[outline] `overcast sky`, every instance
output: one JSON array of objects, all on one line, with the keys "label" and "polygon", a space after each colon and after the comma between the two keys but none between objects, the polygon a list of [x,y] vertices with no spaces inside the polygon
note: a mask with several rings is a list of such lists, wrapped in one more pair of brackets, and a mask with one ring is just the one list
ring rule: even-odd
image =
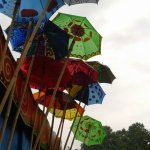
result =
[{"label": "overcast sky", "polygon": [[[102,55],[92,58],[92,60],[97,60],[102,63],[108,65],[116,77],[116,80],[111,84],[101,84],[106,94],[102,105],[87,106],[85,114],[87,114],[96,119],[102,122],[103,125],[109,125],[114,130],[122,129],[123,128],[127,129],[131,124],[136,122],[140,122],[144,124],[146,128],[150,130],[150,116],[149,118],[150,110],[150,17],[149,0],[100,0],[98,5],[94,4],[86,4],[71,6],[64,6],[57,12],[69,13],[75,15],[85,16],[102,36],[103,37],[102,44]],[[64,131],[63,138],[64,140],[66,137],[68,128],[70,124],[67,122],[65,125],[67,129]],[[79,142],[75,142],[74,147],[79,149]],[[0,22],[5,28],[6,23],[4,22],[5,20],[1,23],[2,19],[1,15]],[[54,127],[57,129],[57,126]]]}]

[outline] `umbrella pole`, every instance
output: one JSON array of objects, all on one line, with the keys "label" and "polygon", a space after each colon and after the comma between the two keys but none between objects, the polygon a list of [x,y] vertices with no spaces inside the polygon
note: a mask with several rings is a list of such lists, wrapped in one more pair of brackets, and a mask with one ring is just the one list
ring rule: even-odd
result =
[{"label": "umbrella pole", "polygon": [[0,115],[1,113],[3,108],[6,102],[8,96],[10,92],[10,90],[11,90],[14,83],[14,79],[15,79],[20,69],[20,67],[22,64],[25,58],[29,48],[30,48],[31,44],[36,33],[39,27],[46,12],[48,8],[50,3],[52,0],[48,0],[48,1],[44,9],[43,10],[43,11],[40,16],[37,23],[36,22],[36,26],[35,26],[33,31],[26,45],[25,46],[25,47],[21,55],[18,65],[17,65],[13,76],[8,86],[7,91],[6,91],[2,101],[0,105]]},{"label": "umbrella pole", "polygon": [[[46,99],[47,95],[45,94],[44,99],[44,104],[43,109],[42,120],[43,120],[45,112],[46,104]],[[39,139],[39,143],[38,148],[40,150],[40,145],[41,141]],[[45,93],[47,93],[48,88],[46,88],[46,92]]]},{"label": "umbrella pole", "polygon": [[[63,75],[67,65],[69,56],[70,56],[72,48],[75,43],[75,37],[78,37],[76,36],[75,36],[70,46],[69,51],[67,58],[67,60],[64,65],[61,72],[56,84],[56,87],[53,93],[51,100],[52,101],[55,99],[56,93],[58,89]],[[35,141],[35,143],[33,149],[34,150],[36,150],[36,147],[40,138],[41,135],[46,121],[49,111],[49,110],[51,106],[51,102],[52,103],[51,101],[47,109],[46,114],[44,118],[39,132]],[[82,23],[84,20],[84,18],[81,23],[82,25]],[[79,30],[78,28],[77,32],[77,34]],[[50,2],[52,1],[50,0],[49,0]]]},{"label": "umbrella pole", "polygon": [[[72,129],[72,127],[76,119],[80,105],[81,105],[81,101],[80,99],[79,103],[75,116],[75,117],[70,128],[66,141],[64,146],[63,150],[65,150],[70,136]],[[85,91],[85,87],[81,94],[81,98],[82,98]]]},{"label": "umbrella pole", "polygon": [[68,60],[67,60],[64,65],[61,72],[56,84],[56,88],[55,88],[53,93],[52,96],[49,106],[47,108],[46,114],[45,115],[40,129],[38,134],[34,145],[33,150],[36,150],[36,147],[40,138],[41,135],[46,121],[49,111],[50,108],[53,100],[55,99],[56,93],[59,87],[59,85],[60,83],[65,70],[68,62]]},{"label": "umbrella pole", "polygon": [[49,145],[49,150],[51,150],[51,147],[52,135],[54,124],[55,115],[56,105],[56,100],[54,100],[54,107],[52,115],[52,123],[50,132]]},{"label": "umbrella pole", "polygon": [[30,145],[30,150],[32,150],[32,146],[34,134],[34,130],[37,118],[38,109],[38,105],[39,103],[41,90],[39,90],[37,102],[35,114],[33,125],[31,134]]},{"label": "umbrella pole", "polygon": [[63,125],[64,123],[64,121],[67,107],[68,103],[68,101],[67,101],[64,109],[63,114],[61,118],[59,126],[56,137],[54,144],[54,150],[55,150],[56,146],[57,146],[57,142],[59,134],[61,127],[62,124],[62,129],[63,127],[62,123]]},{"label": "umbrella pole", "polygon": [[8,96],[10,93],[14,84],[16,81],[20,68],[21,65],[23,61],[23,59],[22,61],[23,57],[25,57],[27,53],[27,50],[25,50],[25,47],[27,43],[27,41],[29,38],[29,34],[30,32],[29,31],[31,27],[31,22],[29,22],[27,35],[23,51],[19,60],[18,65],[17,65],[12,78],[10,82],[4,95],[2,101],[0,105],[0,115],[2,111],[5,104],[7,100]]},{"label": "umbrella pole", "polygon": [[[7,108],[6,117],[6,118],[3,125],[0,138],[0,142],[2,140],[3,136],[7,123],[10,112],[12,102],[13,96],[15,89],[13,88],[11,92],[12,95],[9,100]],[[17,74],[15,79],[14,80],[14,87],[16,84],[16,82],[18,74]],[[29,36],[29,31],[27,35],[26,41],[26,43]],[[29,29],[30,27],[30,23],[28,27]]]},{"label": "umbrella pole", "polygon": [[10,112],[13,99],[14,95],[14,93],[16,85],[14,83],[13,89],[12,89],[9,101],[6,111],[5,118],[3,123],[2,128],[0,132],[0,142],[1,144],[4,134],[7,124]]},{"label": "umbrella pole", "polygon": [[3,65],[5,57],[7,51],[8,45],[11,35],[13,27],[15,20],[16,15],[18,11],[18,9],[20,5],[20,0],[17,0],[14,8],[12,19],[8,33],[8,34],[5,44],[4,49],[2,53],[2,55],[0,59],[0,74],[3,69]]},{"label": "umbrella pole", "polygon": [[75,117],[69,131],[65,144],[63,150],[65,150],[66,147],[71,133],[72,126],[74,123],[76,119],[78,112],[81,102],[82,101],[80,101],[76,112]]},{"label": "umbrella pole", "polygon": [[35,57],[33,55],[32,59],[28,72],[25,82],[25,84],[23,90],[21,100],[20,100],[18,108],[14,118],[14,123],[13,121],[11,132],[8,139],[7,148],[9,150],[10,148],[13,137],[15,130],[17,122],[21,109],[21,108],[24,98],[27,88],[29,79],[31,72],[34,60]]},{"label": "umbrella pole", "polygon": [[[74,134],[73,139],[71,144],[70,149],[71,150],[74,142],[77,131],[82,117],[84,112],[83,112],[81,116],[80,117],[79,121],[77,125],[76,130]],[[86,104],[85,106],[84,104],[84,110],[85,108]]]},{"label": "umbrella pole", "polygon": [[[57,142],[59,142],[58,147],[59,150],[61,142],[61,141],[63,130],[65,118],[63,118],[61,131],[60,138],[61,139]],[[66,111],[65,112],[66,114]],[[57,145],[57,144],[56,143],[56,145]],[[54,150],[55,150],[55,149],[54,148]]]}]

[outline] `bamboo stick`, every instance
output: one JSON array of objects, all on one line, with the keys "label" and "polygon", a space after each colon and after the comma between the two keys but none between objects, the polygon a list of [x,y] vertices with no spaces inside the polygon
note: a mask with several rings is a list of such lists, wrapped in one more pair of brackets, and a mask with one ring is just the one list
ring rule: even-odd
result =
[{"label": "bamboo stick", "polygon": [[[52,101],[55,99],[56,93],[58,89],[63,75],[67,66],[69,56],[70,56],[73,46],[75,43],[75,38],[78,36],[76,36],[75,36],[70,46],[69,51],[66,62],[65,62],[60,74],[55,87],[54,91],[52,95],[51,101],[48,107],[44,118],[40,129],[36,139],[35,142],[33,149],[34,150],[36,150],[36,147],[40,138],[41,135],[46,121],[49,111],[49,110],[51,106]],[[81,23],[80,26],[82,24],[85,18],[84,18]],[[78,29],[76,33],[76,35],[78,35],[77,34],[79,31]]]},{"label": "bamboo stick", "polygon": [[13,99],[14,95],[14,93],[16,85],[14,83],[13,89],[12,89],[8,104],[6,111],[6,112],[4,120],[1,131],[0,132],[0,143],[1,143],[4,135],[8,120],[10,112]]},{"label": "bamboo stick", "polygon": [[34,37],[39,27],[46,12],[48,8],[50,3],[52,0],[48,0],[48,1],[44,9],[43,10],[43,11],[40,16],[38,22],[36,24],[36,26],[35,26],[33,31],[24,49],[22,53],[18,64],[15,70],[14,75],[11,80],[7,89],[7,91],[6,91],[0,106],[0,115],[1,113],[3,108],[6,102],[8,96],[10,92],[10,90],[11,90],[14,83],[14,78],[16,78],[16,74],[19,72],[20,68],[20,67],[22,64],[28,51],[28,50],[30,47]]},{"label": "bamboo stick", "polygon": [[[57,133],[56,138],[54,144],[53,148],[54,146],[54,150],[55,150],[57,143],[58,138],[61,127],[61,125],[62,125],[64,120],[65,118],[66,111],[68,103],[68,101],[67,101],[64,109],[63,114],[61,118],[60,122]],[[63,127],[64,126],[62,126],[62,127]]]},{"label": "bamboo stick", "polygon": [[[81,101],[80,99],[78,106],[75,116],[75,117],[70,128],[66,141],[64,146],[63,150],[65,150],[70,136],[72,129],[74,123],[77,117],[78,111],[81,104]],[[83,98],[83,95],[85,91],[85,88],[84,88],[81,94],[81,99]]]},{"label": "bamboo stick", "polygon": [[51,150],[51,147],[52,135],[54,124],[55,113],[56,107],[56,99],[54,102],[54,107],[52,115],[52,123],[50,132],[49,145],[49,150]]},{"label": "bamboo stick", "polygon": [[[20,69],[21,64],[23,61],[21,63],[21,59],[20,57],[19,62],[15,70],[12,78],[10,82],[4,95],[2,101],[0,105],[0,115],[2,111],[7,99],[10,92],[14,83],[15,83]],[[29,37],[30,32],[29,31],[31,28],[31,22],[29,22],[27,35],[25,44],[25,46]],[[23,53],[26,53],[24,54],[25,56],[27,52],[25,50],[24,48]],[[20,56],[23,57],[23,55]]]},{"label": "bamboo stick", "polygon": [[5,57],[7,51],[8,45],[11,35],[13,27],[15,20],[16,15],[19,7],[20,5],[20,0],[17,0],[14,8],[12,19],[8,33],[8,34],[5,44],[4,49],[2,53],[2,56],[0,58],[0,74],[3,69],[3,65]]},{"label": "bamboo stick", "polygon": [[[82,115],[80,117],[79,121],[77,125],[76,130],[74,134],[73,139],[71,144],[70,149],[71,150],[74,142],[77,131],[82,117],[83,116],[83,112]],[[85,106],[84,104],[84,110],[85,108],[86,104]]]},{"label": "bamboo stick", "polygon": [[37,102],[36,107],[35,116],[32,129],[30,143],[30,150],[32,150],[32,146],[34,134],[34,130],[37,118],[38,112],[38,105],[39,103],[41,90],[39,90]]},{"label": "bamboo stick", "polygon": [[10,133],[7,145],[7,149],[9,150],[10,148],[13,137],[15,130],[15,129],[17,122],[21,109],[22,104],[24,99],[24,97],[26,93],[28,83],[32,68],[34,60],[35,57],[33,55],[32,59],[28,72],[25,82],[25,84],[23,90],[21,99],[16,113],[15,116],[14,121],[12,125],[11,133]]}]

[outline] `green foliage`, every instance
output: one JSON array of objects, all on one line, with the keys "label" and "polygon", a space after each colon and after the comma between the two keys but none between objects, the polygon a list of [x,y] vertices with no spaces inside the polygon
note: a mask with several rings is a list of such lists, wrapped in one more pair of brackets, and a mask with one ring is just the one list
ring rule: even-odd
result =
[{"label": "green foliage", "polygon": [[130,126],[129,126],[128,130],[123,129],[121,130],[117,130],[116,132],[112,131],[111,127],[107,126],[104,126],[105,132],[106,132],[106,136],[102,144],[98,145],[91,146],[87,146],[83,144],[82,146],[82,150],[150,150],[150,131],[144,128],[144,125],[140,123],[135,123]]}]

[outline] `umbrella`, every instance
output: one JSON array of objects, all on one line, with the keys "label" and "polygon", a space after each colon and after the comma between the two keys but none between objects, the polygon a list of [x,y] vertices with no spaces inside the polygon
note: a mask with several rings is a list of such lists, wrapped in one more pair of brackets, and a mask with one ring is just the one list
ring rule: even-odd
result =
[{"label": "umbrella", "polygon": [[75,97],[75,99],[80,101],[86,104],[86,105],[97,104],[102,104],[103,99],[105,95],[104,91],[103,90],[99,84],[98,81],[97,83],[93,83],[88,85],[85,87],[84,87],[78,92],[77,93]]},{"label": "umbrella", "polygon": [[94,28],[91,24],[86,18],[86,17],[77,16],[61,13],[59,13],[53,20],[53,22],[61,28],[70,35],[69,38],[69,42],[71,53],[70,57],[71,56],[81,58],[86,60],[87,59],[101,53],[101,42],[102,38],[101,36]]},{"label": "umbrella", "polygon": [[98,81],[101,83],[110,83],[111,84],[116,77],[114,75],[108,66],[102,64],[97,61],[88,61],[85,63],[87,63],[95,69],[99,74]]},{"label": "umbrella", "polygon": [[[71,120],[74,119],[76,112],[78,107],[79,106],[78,113],[77,116],[81,116],[81,115],[84,111],[84,109],[80,106],[78,104],[78,103],[73,100],[68,94],[61,91],[57,92],[54,102],[53,100],[50,110],[51,114],[52,113],[54,112],[54,107],[55,109],[55,113],[54,113],[55,117],[61,118],[63,116],[63,112],[66,111],[66,112],[65,115],[65,119]],[[48,90],[45,96],[45,92],[41,92],[40,95],[39,103],[47,107],[48,107],[50,101],[51,101],[53,90]],[[38,97],[39,93],[37,92],[38,93],[34,93],[34,96],[33,94],[35,100],[38,100]],[[66,108],[66,109],[65,111],[65,106]],[[46,96],[46,100],[45,98]],[[66,106],[67,105],[67,108]]]},{"label": "umbrella", "polygon": [[[68,52],[69,36],[69,35],[56,25],[50,21],[46,21],[43,27],[39,28],[28,51],[28,52],[27,56],[30,56],[34,54],[37,55],[45,55],[52,58],[59,59],[64,57],[67,56]],[[15,22],[10,39],[11,44],[14,51],[21,52],[22,52],[24,44],[26,39],[27,33],[27,24],[26,24],[22,22]],[[8,33],[9,29],[8,27],[6,30],[6,33]],[[31,31],[32,33],[34,26],[34,25],[33,24]]]},{"label": "umbrella", "polygon": [[[49,0],[36,1],[38,0],[19,0],[21,1],[20,6],[16,19],[17,21],[26,22],[32,21],[36,23],[39,18],[39,17],[42,12],[48,1]],[[0,12],[12,18],[13,14],[13,10],[15,6],[17,0],[4,0],[0,1]],[[43,22],[47,21],[60,7],[64,5],[64,4],[63,0],[52,0],[45,15],[43,19]]]},{"label": "umbrella", "polygon": [[98,3],[99,0],[64,0],[64,2],[68,4],[70,6],[71,5],[85,3]]},{"label": "umbrella", "polygon": [[[82,141],[85,145],[89,146],[92,145],[101,144],[105,136],[106,136],[104,128],[102,126],[101,122],[99,122],[99,121],[92,118],[88,116],[83,116],[80,121],[79,123],[79,121],[80,117],[77,118],[73,125],[72,130],[74,134],[76,132],[75,138],[80,141]],[[77,133],[76,131],[77,128]]]},{"label": "umbrella", "polygon": [[[56,83],[61,72],[63,66],[66,62],[67,60],[67,66],[63,75],[62,79],[60,83],[60,87],[66,87],[64,88],[70,87],[71,84],[84,85],[88,85],[88,84],[96,82],[98,77],[98,73],[91,67],[79,59],[68,59],[54,60],[47,57],[41,56],[36,56],[33,65],[29,81],[31,87],[33,88],[42,89],[51,88],[55,88],[56,84]],[[27,57],[21,67],[21,70],[26,77],[31,60],[31,57]]]}]

